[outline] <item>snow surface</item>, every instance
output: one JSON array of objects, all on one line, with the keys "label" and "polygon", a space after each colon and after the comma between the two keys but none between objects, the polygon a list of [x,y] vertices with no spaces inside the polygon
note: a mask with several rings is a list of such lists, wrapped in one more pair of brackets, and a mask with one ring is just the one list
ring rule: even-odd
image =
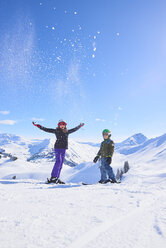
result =
[{"label": "snow surface", "polygon": [[[39,247],[44,248],[48,247],[67,248],[105,248],[109,247],[120,248],[154,248],[158,247],[162,248],[166,248],[166,177],[165,154],[166,147],[164,135],[149,144],[141,150],[140,149],[133,154],[126,155],[116,152],[112,164],[114,170],[122,165],[125,160],[129,161],[130,169],[128,173],[124,176],[121,184],[93,185],[81,185],[81,181],[92,183],[97,182],[100,177],[99,168],[100,163],[93,164],[89,155],[89,161],[84,162],[85,158],[87,152],[93,156],[98,147],[88,144],[82,144],[72,140],[70,142],[71,146],[69,150],[70,158],[74,155],[79,157],[83,161],[73,168],[65,164],[60,177],[67,182],[65,185],[48,185],[43,182],[50,174],[53,164],[45,159],[35,162],[27,162],[26,158],[34,152],[43,152],[43,149],[48,149],[53,144],[48,142],[48,140],[40,141],[29,141],[22,138],[6,135],[0,140],[1,144],[0,148],[14,155],[18,155],[18,160],[11,162],[9,159],[2,156],[0,160],[0,247],[5,248],[34,248]],[[18,177],[14,180],[11,179],[14,174]]]}]

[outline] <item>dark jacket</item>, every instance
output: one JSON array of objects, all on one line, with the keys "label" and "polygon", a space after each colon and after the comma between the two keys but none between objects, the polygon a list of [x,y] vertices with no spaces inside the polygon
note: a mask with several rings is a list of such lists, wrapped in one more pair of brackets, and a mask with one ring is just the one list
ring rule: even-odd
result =
[{"label": "dark jacket", "polygon": [[68,149],[68,135],[76,131],[81,127],[79,126],[78,126],[72,129],[68,130],[65,132],[63,132],[61,128],[52,129],[50,128],[46,128],[42,126],[40,126],[40,129],[46,132],[50,133],[54,133],[56,137],[56,141],[54,147],[54,149],[58,148],[63,149]]},{"label": "dark jacket", "polygon": [[112,157],[114,152],[114,142],[110,139],[106,139],[108,140],[104,140],[101,144],[100,149],[97,155],[97,156],[101,156],[101,158],[108,157]]}]

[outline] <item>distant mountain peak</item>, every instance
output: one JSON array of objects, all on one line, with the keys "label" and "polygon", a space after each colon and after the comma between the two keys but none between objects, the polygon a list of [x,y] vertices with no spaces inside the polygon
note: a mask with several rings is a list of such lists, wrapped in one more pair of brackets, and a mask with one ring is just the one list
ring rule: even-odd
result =
[{"label": "distant mountain peak", "polygon": [[135,134],[128,139],[132,139],[133,138],[135,140],[136,144],[140,144],[144,143],[147,139],[147,138],[144,134],[140,133],[136,133],[138,134]]},{"label": "distant mountain peak", "polygon": [[21,140],[22,139],[18,136],[13,134],[5,133],[0,133],[0,145],[4,145],[9,143],[12,142],[17,142]]},{"label": "distant mountain peak", "polygon": [[132,145],[136,145],[144,143],[147,139],[147,137],[141,133],[136,133],[138,134],[135,134],[122,142],[124,144],[132,146]]},{"label": "distant mountain peak", "polygon": [[6,139],[4,138],[9,139],[13,139],[11,138],[17,139],[15,138],[20,139],[20,137],[16,135],[8,133],[0,133],[0,139]]},{"label": "distant mountain peak", "polygon": [[141,133],[137,133],[123,141],[124,142],[118,143],[116,144],[116,148],[124,147],[127,146],[125,147],[132,146],[136,146],[142,144],[146,141],[148,140],[146,136],[145,135]]}]

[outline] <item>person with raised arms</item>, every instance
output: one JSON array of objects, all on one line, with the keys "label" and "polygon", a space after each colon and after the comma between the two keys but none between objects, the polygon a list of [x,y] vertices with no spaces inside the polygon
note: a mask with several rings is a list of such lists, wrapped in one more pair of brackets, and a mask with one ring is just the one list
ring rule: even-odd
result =
[{"label": "person with raised arms", "polygon": [[68,149],[68,135],[76,131],[82,127],[83,125],[84,127],[84,123],[80,123],[77,127],[68,130],[66,126],[67,126],[67,124],[64,120],[60,120],[56,129],[48,128],[42,126],[32,121],[33,125],[46,132],[55,134],[56,138],[56,141],[54,146],[56,161],[53,168],[50,179],[47,179],[47,183],[64,184],[65,184],[64,182],[59,179],[62,167],[65,157],[66,149]]}]

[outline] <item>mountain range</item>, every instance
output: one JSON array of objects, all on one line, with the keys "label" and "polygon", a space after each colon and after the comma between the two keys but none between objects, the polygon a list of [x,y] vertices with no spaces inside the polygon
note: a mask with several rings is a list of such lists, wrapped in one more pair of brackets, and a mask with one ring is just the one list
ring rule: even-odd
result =
[{"label": "mountain range", "polygon": [[[53,150],[55,139],[27,139],[16,135],[10,134],[0,133],[0,150],[1,158],[0,162],[10,161],[13,158],[21,159],[23,161],[36,163],[40,163],[41,159],[46,162],[50,162],[54,161],[54,150]],[[158,162],[162,161],[166,159],[166,133],[158,137],[149,139],[144,135],[142,133],[134,134],[134,135],[119,143],[115,143],[115,149],[114,160],[115,164],[120,162],[118,160],[128,160],[133,162],[131,163],[140,162],[148,163],[151,162]],[[100,143],[84,142],[78,142],[72,139],[69,139],[69,148],[66,153],[65,165],[66,164],[70,166],[75,166],[81,163],[92,161],[100,147]]]}]

